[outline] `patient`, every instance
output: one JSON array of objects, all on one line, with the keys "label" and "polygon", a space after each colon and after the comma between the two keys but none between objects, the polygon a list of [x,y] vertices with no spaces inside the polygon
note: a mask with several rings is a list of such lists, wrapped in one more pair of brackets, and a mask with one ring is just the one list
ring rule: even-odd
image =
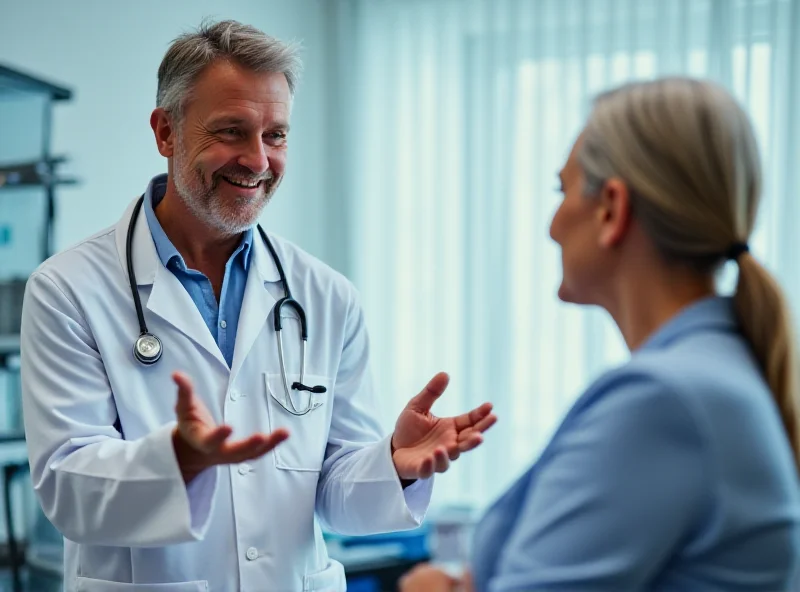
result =
[{"label": "patient", "polygon": [[[754,591],[800,590],[800,523],[798,367],[788,308],[778,284],[747,249],[759,202],[761,174],[757,147],[748,117],[725,90],[709,83],[686,78],[632,84],[600,96],[560,175],[563,200],[551,224],[550,235],[562,248],[563,279],[558,296],[566,302],[601,306],[612,316],[633,355],[627,364],[602,376],[577,400],[538,461],[488,512],[476,530],[470,581],[460,582],[429,565],[420,566],[401,580],[402,592],[472,589],[480,591]],[[727,259],[738,262],[738,283],[733,298],[716,296],[714,274]]]}]

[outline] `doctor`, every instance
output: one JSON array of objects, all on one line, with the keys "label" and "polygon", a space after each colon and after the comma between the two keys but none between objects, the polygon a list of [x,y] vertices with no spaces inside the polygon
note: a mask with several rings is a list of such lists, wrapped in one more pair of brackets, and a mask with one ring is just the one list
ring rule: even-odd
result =
[{"label": "doctor", "polygon": [[46,261],[28,280],[22,323],[22,374],[25,420],[33,482],[44,512],[65,537],[65,590],[87,592],[199,592],[344,591],[343,568],[327,556],[320,525],[341,533],[360,534],[412,528],[420,524],[430,498],[432,473],[445,471],[452,460],[481,443],[481,433],[495,422],[489,403],[456,418],[436,418],[429,409],[447,385],[447,375],[439,374],[403,409],[392,435],[384,437],[372,413],[382,403],[370,377],[367,335],[357,293],[348,281],[292,244],[256,229],[256,221],[283,178],[292,98],[299,65],[294,49],[248,26],[227,20],[179,37],[168,50],[158,71],[158,106],[150,119],[159,152],[168,159],[168,175],[156,177],[116,224]]}]

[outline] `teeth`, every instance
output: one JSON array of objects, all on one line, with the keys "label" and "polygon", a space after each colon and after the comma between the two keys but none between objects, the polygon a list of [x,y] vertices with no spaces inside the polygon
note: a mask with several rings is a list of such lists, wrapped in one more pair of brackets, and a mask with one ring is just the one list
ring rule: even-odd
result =
[{"label": "teeth", "polygon": [[259,185],[260,181],[256,181],[253,185],[243,181],[237,181],[227,177],[224,177],[226,181],[234,185],[244,188],[255,188]]}]

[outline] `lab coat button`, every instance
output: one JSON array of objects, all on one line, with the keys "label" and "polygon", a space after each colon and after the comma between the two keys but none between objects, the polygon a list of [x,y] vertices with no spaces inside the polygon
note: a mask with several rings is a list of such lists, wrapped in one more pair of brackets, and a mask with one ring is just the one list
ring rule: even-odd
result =
[{"label": "lab coat button", "polygon": [[232,390],[229,395],[231,401],[235,402],[239,397],[240,396],[238,392],[234,390]]},{"label": "lab coat button", "polygon": [[238,471],[240,475],[245,475],[249,473],[250,471],[250,466],[247,464],[243,464],[239,466]]},{"label": "lab coat button", "polygon": [[246,554],[246,558],[251,561],[255,560],[258,556],[258,552],[256,548],[252,547],[251,547],[247,549]]}]

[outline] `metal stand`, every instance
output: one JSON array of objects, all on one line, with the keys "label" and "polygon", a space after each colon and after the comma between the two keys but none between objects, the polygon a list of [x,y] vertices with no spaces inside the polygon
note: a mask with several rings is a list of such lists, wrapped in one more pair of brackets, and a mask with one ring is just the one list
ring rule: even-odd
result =
[{"label": "metal stand", "polygon": [[[11,487],[14,477],[22,471],[27,472],[29,467],[28,463],[11,463],[3,466],[3,470],[4,510],[7,528],[7,540],[9,552],[10,567],[12,572],[13,592],[22,592],[22,577],[21,570],[25,563],[24,553],[18,544],[13,525],[13,510],[11,494]],[[1,441],[9,441],[12,437],[5,436]],[[14,439],[14,441],[24,440],[24,435]]]}]

